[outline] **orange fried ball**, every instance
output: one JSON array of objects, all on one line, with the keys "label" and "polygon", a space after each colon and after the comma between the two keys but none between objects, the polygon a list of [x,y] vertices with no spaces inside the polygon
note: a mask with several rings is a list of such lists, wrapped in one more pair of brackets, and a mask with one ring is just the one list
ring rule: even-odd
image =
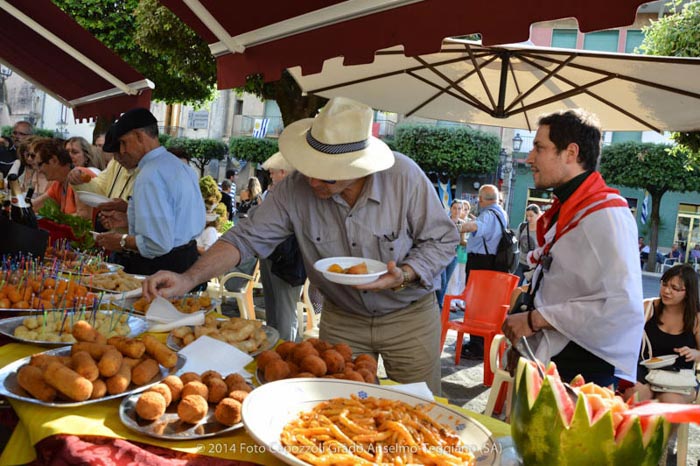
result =
[{"label": "orange fried ball", "polygon": [[204,419],[208,412],[208,404],[205,398],[199,395],[193,394],[184,396],[178,405],[177,413],[180,419],[185,422],[195,424]]},{"label": "orange fried ball", "polygon": [[234,390],[228,394],[228,398],[231,398],[240,402],[241,403],[243,403],[244,399],[248,396],[249,391],[239,390]]},{"label": "orange fried ball", "polygon": [[348,344],[343,343],[339,343],[339,344],[334,345],[333,349],[334,349],[340,353],[344,358],[346,362],[351,362],[352,360],[352,350]]},{"label": "orange fried ball", "polygon": [[370,383],[375,383],[376,381],[376,373],[374,373],[367,369],[363,367],[356,370],[356,372],[360,374],[363,378],[365,382]]},{"label": "orange fried ball", "polygon": [[305,341],[298,344],[294,349],[292,355],[292,360],[298,364],[307,356],[311,355],[318,356],[318,353],[311,343]]},{"label": "orange fried ball", "polygon": [[323,340],[318,340],[318,342],[317,343],[313,343],[314,348],[321,354],[325,351],[330,350],[328,349],[333,349],[333,345]]},{"label": "orange fried ball", "polygon": [[180,399],[182,390],[184,385],[180,377],[173,375],[169,375],[163,379],[162,383],[168,386],[170,390],[171,394],[171,400],[176,401]]},{"label": "orange fried ball", "polygon": [[219,423],[230,426],[241,422],[241,402],[231,398],[225,398],[216,406],[215,413],[215,418]]},{"label": "orange fried ball", "polygon": [[292,377],[301,371],[299,365],[292,361],[286,361],[287,366],[288,365],[290,372],[288,377]]},{"label": "orange fried ball", "polygon": [[200,377],[201,381],[206,385],[208,385],[208,380],[213,377],[213,378],[217,378],[222,380],[223,382],[223,377],[219,372],[212,370],[208,370],[204,372],[203,372]]},{"label": "orange fried ball", "polygon": [[296,343],[289,341],[282,343],[275,348],[275,351],[280,355],[282,359],[287,359],[290,355],[293,350],[296,346]]},{"label": "orange fried ball", "polygon": [[351,380],[360,382],[364,382],[365,381],[362,375],[359,373],[355,371],[351,370],[347,370],[344,372],[344,376],[343,378],[347,380]]},{"label": "orange fried ball", "polygon": [[355,367],[360,367],[365,366],[363,367],[374,368],[372,370],[376,371],[378,365],[377,361],[373,355],[367,354],[361,354],[356,357],[354,361]]},{"label": "orange fried ball", "polygon": [[184,385],[191,381],[200,381],[201,383],[201,378],[197,373],[191,372],[187,372],[180,375],[180,378],[183,384]]},{"label": "orange fried ball", "polygon": [[331,374],[343,372],[345,368],[345,360],[342,354],[335,350],[330,349],[322,352],[322,358],[325,363],[327,367],[327,372]]},{"label": "orange fried ball", "polygon": [[293,377],[298,378],[315,378],[315,376],[313,373],[309,372],[300,372]]},{"label": "orange fried ball", "polygon": [[266,367],[264,373],[265,380],[269,382],[283,379],[289,376],[290,372],[290,369],[286,362],[281,360],[270,362]]},{"label": "orange fried ball", "polygon": [[149,388],[148,391],[152,391],[160,393],[164,398],[166,403],[166,407],[169,406],[172,401],[172,393],[168,385],[162,383],[158,383]]},{"label": "orange fried ball", "polygon": [[229,397],[233,397],[230,394],[236,391],[243,391],[247,393],[250,393],[253,389],[253,388],[250,384],[246,383],[241,383],[243,384],[235,384],[228,388],[230,389],[230,390]]},{"label": "orange fried ball", "polygon": [[205,399],[209,398],[208,397],[208,389],[206,385],[201,382],[197,381],[192,381],[185,384],[181,393],[181,396],[183,399],[189,395],[197,394],[201,396]]},{"label": "orange fried ball", "polygon": [[208,388],[208,401],[212,403],[217,403],[223,399],[229,392],[228,388],[225,382],[220,378],[213,377],[209,377],[206,385]]},{"label": "orange fried ball", "polygon": [[246,384],[246,381],[244,377],[237,373],[232,373],[227,376],[224,380],[230,392],[232,386],[242,384]]},{"label": "orange fried ball", "polygon": [[146,420],[155,420],[161,417],[165,413],[166,407],[166,400],[161,394],[155,391],[147,391],[140,396],[136,404],[136,413],[142,418]]},{"label": "orange fried ball", "polygon": [[301,362],[300,367],[302,371],[309,372],[313,373],[315,376],[320,377],[326,374],[327,370],[326,364],[323,359],[315,355],[306,355]]},{"label": "orange fried ball", "polygon": [[264,370],[267,363],[273,360],[282,359],[279,353],[273,350],[267,350],[260,353],[256,358],[257,366],[260,370]]}]

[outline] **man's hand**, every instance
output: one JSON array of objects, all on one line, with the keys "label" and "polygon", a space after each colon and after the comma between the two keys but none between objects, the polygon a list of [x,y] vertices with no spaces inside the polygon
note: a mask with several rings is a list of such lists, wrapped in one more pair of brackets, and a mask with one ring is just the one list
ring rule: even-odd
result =
[{"label": "man's hand", "polygon": [[162,296],[166,298],[174,296],[184,295],[196,285],[188,276],[169,271],[160,271],[155,274],[146,278],[143,283],[143,296],[149,301],[153,299],[157,296]]},{"label": "man's hand", "polygon": [[95,241],[98,246],[110,251],[121,251],[122,249],[120,245],[120,242],[122,234],[118,233],[104,233],[96,236]]},{"label": "man's hand", "polygon": [[107,202],[102,203],[97,207],[102,211],[113,211],[122,212],[126,213],[127,211],[128,203],[124,200],[119,198],[115,198]]},{"label": "man's hand", "polygon": [[534,333],[529,327],[527,319],[527,312],[523,312],[515,314],[508,315],[502,326],[503,333],[511,342],[513,344],[517,343],[520,337],[524,336],[528,337],[534,334]]},{"label": "man's hand", "polygon": [[104,227],[109,229],[124,228],[128,228],[128,223],[127,214],[124,212],[110,210],[101,212],[98,215],[100,222]]},{"label": "man's hand", "polygon": [[353,287],[359,290],[378,291],[397,288],[403,284],[403,272],[401,268],[397,267],[395,261],[390,261],[387,265],[387,272],[374,281],[370,283],[362,285],[356,285]]},{"label": "man's hand", "polygon": [[73,168],[68,174],[67,178],[68,182],[72,185],[82,184],[88,182],[89,182],[89,177],[87,181],[85,180],[83,172],[78,168]]},{"label": "man's hand", "polygon": [[477,223],[473,221],[467,221],[461,225],[459,229],[460,233],[470,233],[476,231],[477,231],[478,227]]}]

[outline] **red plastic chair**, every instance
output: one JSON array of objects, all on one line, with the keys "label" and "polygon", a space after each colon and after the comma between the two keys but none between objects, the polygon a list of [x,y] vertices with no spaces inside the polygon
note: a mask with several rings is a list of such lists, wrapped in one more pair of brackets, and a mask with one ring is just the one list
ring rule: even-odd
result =
[{"label": "red plastic chair", "polygon": [[[461,295],[448,295],[444,297],[441,319],[442,324],[441,347],[443,348],[448,328],[458,332],[455,353],[455,364],[459,364],[461,358],[462,342],[465,333],[484,337],[484,385],[491,386],[494,375],[490,368],[489,351],[494,336],[501,333],[501,327],[504,321],[510,305],[511,295],[520,278],[511,274],[486,270],[471,270],[464,290]],[[463,320],[449,321],[451,302],[456,299],[464,300],[465,307]]]}]

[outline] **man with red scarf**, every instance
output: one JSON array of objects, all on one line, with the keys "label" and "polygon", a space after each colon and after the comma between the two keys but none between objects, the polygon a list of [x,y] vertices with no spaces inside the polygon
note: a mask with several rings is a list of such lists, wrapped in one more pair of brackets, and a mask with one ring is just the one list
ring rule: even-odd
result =
[{"label": "man with red scarf", "polygon": [[553,188],[554,204],[539,220],[537,230],[540,247],[529,253],[528,260],[536,268],[528,294],[529,304],[522,312],[508,316],[503,326],[504,333],[515,345],[523,335],[535,349],[536,356],[543,361],[550,359],[555,362],[563,379],[568,381],[581,372],[585,379],[603,385],[614,383],[616,376],[634,380],[644,322],[641,273],[638,264],[637,227],[626,201],[617,191],[607,186],[596,168],[600,153],[601,133],[596,119],[582,110],[570,110],[541,117],[531,152],[526,161],[531,167],[535,187],[539,189]]}]

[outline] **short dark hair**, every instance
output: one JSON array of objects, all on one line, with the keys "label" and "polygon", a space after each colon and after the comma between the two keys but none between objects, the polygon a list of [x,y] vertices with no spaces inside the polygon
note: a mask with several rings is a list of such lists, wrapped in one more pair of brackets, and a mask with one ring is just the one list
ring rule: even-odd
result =
[{"label": "short dark hair", "polygon": [[221,188],[224,190],[230,189],[232,185],[230,180],[226,179],[224,179],[221,184]]},{"label": "short dark hair", "polygon": [[49,138],[38,141],[34,148],[34,152],[41,161],[43,163],[48,163],[54,154],[57,157],[59,164],[63,166],[72,164],[72,160],[69,153],[66,149],[64,140],[55,138]]},{"label": "short dark hair", "polygon": [[601,131],[599,122],[594,115],[581,109],[573,109],[545,115],[539,119],[538,124],[549,126],[549,138],[555,145],[559,152],[565,150],[570,143],[576,143],[579,147],[578,161],[585,170],[594,170],[597,166],[601,149]]},{"label": "short dark hair", "polygon": [[237,171],[233,170],[227,170],[224,177],[229,178],[233,176],[235,177],[237,175]]},{"label": "short dark hair", "polygon": [[538,215],[541,213],[541,209],[540,209],[539,205],[535,204],[529,204],[526,208],[526,212],[529,211],[530,211]]},{"label": "short dark hair", "polygon": [[185,159],[188,163],[191,159],[191,158],[184,148],[180,147],[172,147],[174,148],[169,148],[168,151],[180,159]]}]

